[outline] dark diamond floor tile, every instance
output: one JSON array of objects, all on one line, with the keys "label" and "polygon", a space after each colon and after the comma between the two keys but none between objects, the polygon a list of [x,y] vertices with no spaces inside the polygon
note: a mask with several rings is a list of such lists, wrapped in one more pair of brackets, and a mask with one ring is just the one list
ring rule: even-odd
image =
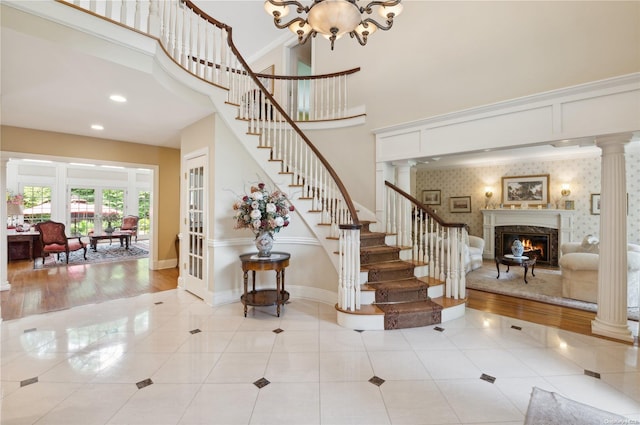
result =
[{"label": "dark diamond floor tile", "polygon": [[512,325],[511,328],[516,330],[520,330],[518,331],[522,330],[522,327],[514,325]]},{"label": "dark diamond floor tile", "polygon": [[439,326],[437,326],[433,328],[435,329],[433,330],[440,332],[444,332],[445,329]]},{"label": "dark diamond floor tile", "polygon": [[160,305],[164,303],[161,301],[153,303],[156,305]]},{"label": "dark diamond floor tile", "polygon": [[252,383],[257,387],[260,388],[262,388],[270,384],[270,381],[269,381],[264,377]]},{"label": "dark diamond floor tile", "polygon": [[282,333],[280,332],[284,332],[284,330],[280,328],[276,328],[278,329],[274,329],[273,332],[277,334]]},{"label": "dark diamond floor tile", "polygon": [[600,379],[601,377],[600,373],[588,370],[585,369],[584,372],[585,375],[590,376],[595,378]]},{"label": "dark diamond floor tile", "polygon": [[144,380],[140,381],[135,385],[139,388],[137,389],[141,389],[148,386],[153,384],[153,381],[150,379],[146,379]]},{"label": "dark diamond floor tile", "polygon": [[21,381],[20,383],[20,387],[23,387],[28,385],[33,384],[38,382],[38,377],[34,377]]},{"label": "dark diamond floor tile", "polygon": [[202,332],[200,329],[194,329],[189,332],[192,334],[196,334]]},{"label": "dark diamond floor tile", "polygon": [[373,376],[373,377],[369,379],[369,382],[377,386],[381,386],[385,381],[385,380],[377,376]]},{"label": "dark diamond floor tile", "polygon": [[496,379],[495,377],[488,375],[483,373],[480,378],[482,380],[492,383],[494,383]]},{"label": "dark diamond floor tile", "polygon": [[25,333],[33,332],[37,330],[37,328],[32,328],[24,330],[24,334]]}]

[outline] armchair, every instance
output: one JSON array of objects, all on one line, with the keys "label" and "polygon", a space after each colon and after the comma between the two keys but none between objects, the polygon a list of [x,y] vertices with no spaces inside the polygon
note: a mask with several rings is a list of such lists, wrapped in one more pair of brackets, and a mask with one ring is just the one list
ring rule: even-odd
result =
[{"label": "armchair", "polygon": [[120,229],[122,231],[131,231],[131,235],[136,237],[134,238],[137,243],[137,234],[139,217],[132,215],[128,215],[122,218],[122,223]]},{"label": "armchair", "polygon": [[46,255],[56,253],[59,261],[60,257],[60,253],[64,252],[66,255],[66,263],[69,264],[69,252],[84,249],[83,256],[86,261],[86,255],[87,249],[86,245],[82,242],[80,237],[67,238],[65,231],[65,225],[62,223],[51,221],[45,221],[36,225],[36,228],[40,234],[40,238],[42,245],[42,254],[43,262]]}]

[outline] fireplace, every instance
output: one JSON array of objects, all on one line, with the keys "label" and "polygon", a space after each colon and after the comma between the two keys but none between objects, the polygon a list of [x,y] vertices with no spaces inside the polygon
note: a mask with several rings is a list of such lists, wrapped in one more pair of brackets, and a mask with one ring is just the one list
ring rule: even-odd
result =
[{"label": "fireplace", "polygon": [[509,254],[511,253],[511,246],[514,240],[519,239],[525,247],[525,255],[537,255],[537,264],[543,264],[551,266],[558,266],[558,230],[556,229],[538,226],[514,225],[516,226],[495,226],[495,256]]}]

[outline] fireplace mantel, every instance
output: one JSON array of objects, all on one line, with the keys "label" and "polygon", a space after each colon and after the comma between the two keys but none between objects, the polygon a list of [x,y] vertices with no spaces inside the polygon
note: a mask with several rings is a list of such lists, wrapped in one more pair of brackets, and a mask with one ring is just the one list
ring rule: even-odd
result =
[{"label": "fireplace mantel", "polygon": [[495,226],[516,226],[521,225],[547,227],[558,230],[558,242],[559,246],[566,242],[573,241],[574,212],[570,210],[548,209],[481,209],[483,216],[483,237],[485,244],[483,255],[484,259],[493,259],[495,250]]}]

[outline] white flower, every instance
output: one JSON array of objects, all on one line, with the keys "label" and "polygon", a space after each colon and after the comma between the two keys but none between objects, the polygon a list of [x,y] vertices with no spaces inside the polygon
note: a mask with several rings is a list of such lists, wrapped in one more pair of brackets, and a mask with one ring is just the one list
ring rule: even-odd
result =
[{"label": "white flower", "polygon": [[277,210],[277,208],[275,204],[273,203],[267,203],[266,206],[266,212],[269,213],[275,213]]},{"label": "white flower", "polygon": [[250,194],[253,199],[258,201],[263,199],[263,195],[262,192],[258,191],[256,191]]},{"label": "white flower", "polygon": [[283,218],[278,216],[278,217],[275,218],[275,223],[277,227],[281,227],[283,226],[285,221],[284,220]]},{"label": "white flower", "polygon": [[253,209],[250,214],[250,217],[255,220],[257,220],[261,218],[262,216],[262,214],[260,210],[258,209]]},{"label": "white flower", "polygon": [[253,227],[257,230],[260,229],[261,225],[261,221],[260,220],[256,220],[252,222]]}]

